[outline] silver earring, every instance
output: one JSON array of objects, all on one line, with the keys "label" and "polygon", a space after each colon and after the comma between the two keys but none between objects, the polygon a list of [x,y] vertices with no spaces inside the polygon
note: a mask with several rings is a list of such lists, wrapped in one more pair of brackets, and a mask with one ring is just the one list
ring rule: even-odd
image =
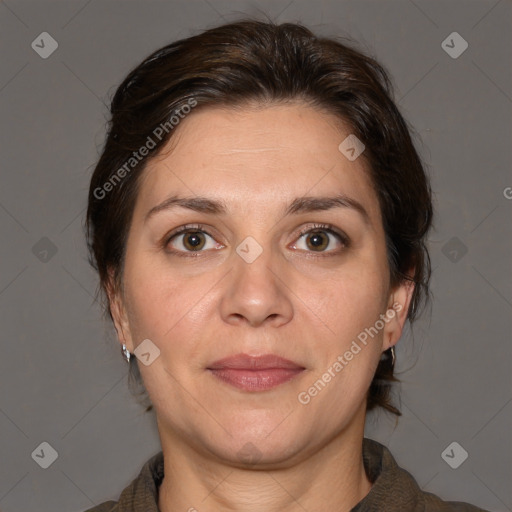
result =
[{"label": "silver earring", "polygon": [[390,349],[392,361],[392,366],[396,365],[395,364],[395,350],[393,345]]},{"label": "silver earring", "polygon": [[125,344],[122,344],[122,353],[125,359],[128,363],[130,362],[131,354],[128,349],[127,349]]}]

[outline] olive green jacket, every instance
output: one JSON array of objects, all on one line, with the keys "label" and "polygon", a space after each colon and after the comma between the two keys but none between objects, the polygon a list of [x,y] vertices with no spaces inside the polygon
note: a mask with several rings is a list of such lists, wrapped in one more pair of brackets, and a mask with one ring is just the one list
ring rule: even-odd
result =
[{"label": "olive green jacket", "polygon": [[[446,502],[433,494],[421,491],[411,474],[399,467],[388,449],[381,444],[365,437],[363,443],[363,460],[365,469],[369,479],[373,485],[369,492],[350,512],[489,512],[470,504],[459,502]],[[84,512],[160,512],[158,505],[158,488],[163,478],[164,473],[163,452],[159,452],[146,462],[139,475],[121,494],[118,502],[109,501],[89,509]]]}]

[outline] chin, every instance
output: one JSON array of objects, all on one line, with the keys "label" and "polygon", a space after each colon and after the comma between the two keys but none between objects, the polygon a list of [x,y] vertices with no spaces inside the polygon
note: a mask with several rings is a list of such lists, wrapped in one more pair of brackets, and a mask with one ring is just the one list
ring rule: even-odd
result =
[{"label": "chin", "polygon": [[[208,438],[207,444],[213,443],[212,449],[220,458],[228,460],[232,463],[237,463],[253,465],[259,465],[285,463],[295,455],[304,433],[304,429],[293,423],[291,416],[284,421],[286,415],[278,414],[269,416],[267,411],[266,418],[255,418],[254,410],[250,419],[241,414],[237,419],[231,418],[231,424],[225,428],[229,434],[220,427],[220,431],[216,429],[217,436]],[[302,443],[306,446],[307,440],[303,439]]]}]

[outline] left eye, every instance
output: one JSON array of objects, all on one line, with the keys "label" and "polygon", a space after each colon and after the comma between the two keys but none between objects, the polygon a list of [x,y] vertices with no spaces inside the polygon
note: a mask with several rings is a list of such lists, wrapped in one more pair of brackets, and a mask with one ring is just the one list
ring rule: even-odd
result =
[{"label": "left eye", "polygon": [[340,235],[328,229],[314,229],[301,234],[296,244],[294,244],[293,248],[297,248],[303,250],[317,252],[329,252],[337,247],[332,248],[328,251],[325,251],[337,242],[339,246],[343,246],[343,241]]}]

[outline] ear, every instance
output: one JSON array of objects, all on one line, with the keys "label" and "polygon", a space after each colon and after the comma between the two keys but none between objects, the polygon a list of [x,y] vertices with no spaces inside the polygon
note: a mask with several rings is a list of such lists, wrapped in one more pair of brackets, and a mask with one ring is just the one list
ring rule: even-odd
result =
[{"label": "ear", "polygon": [[108,273],[108,281],[106,285],[106,289],[112,317],[117,334],[118,339],[120,344],[125,344],[128,350],[133,353],[134,349],[128,320],[128,316],[123,295],[122,292],[115,283],[113,269],[109,268]]},{"label": "ear", "polygon": [[[384,336],[382,350],[384,351],[394,346],[400,338],[404,327],[415,286],[413,281],[406,280],[394,288],[390,295],[388,303],[388,310],[386,314],[389,319],[384,328]],[[412,277],[413,273],[409,273],[409,276]]]}]

